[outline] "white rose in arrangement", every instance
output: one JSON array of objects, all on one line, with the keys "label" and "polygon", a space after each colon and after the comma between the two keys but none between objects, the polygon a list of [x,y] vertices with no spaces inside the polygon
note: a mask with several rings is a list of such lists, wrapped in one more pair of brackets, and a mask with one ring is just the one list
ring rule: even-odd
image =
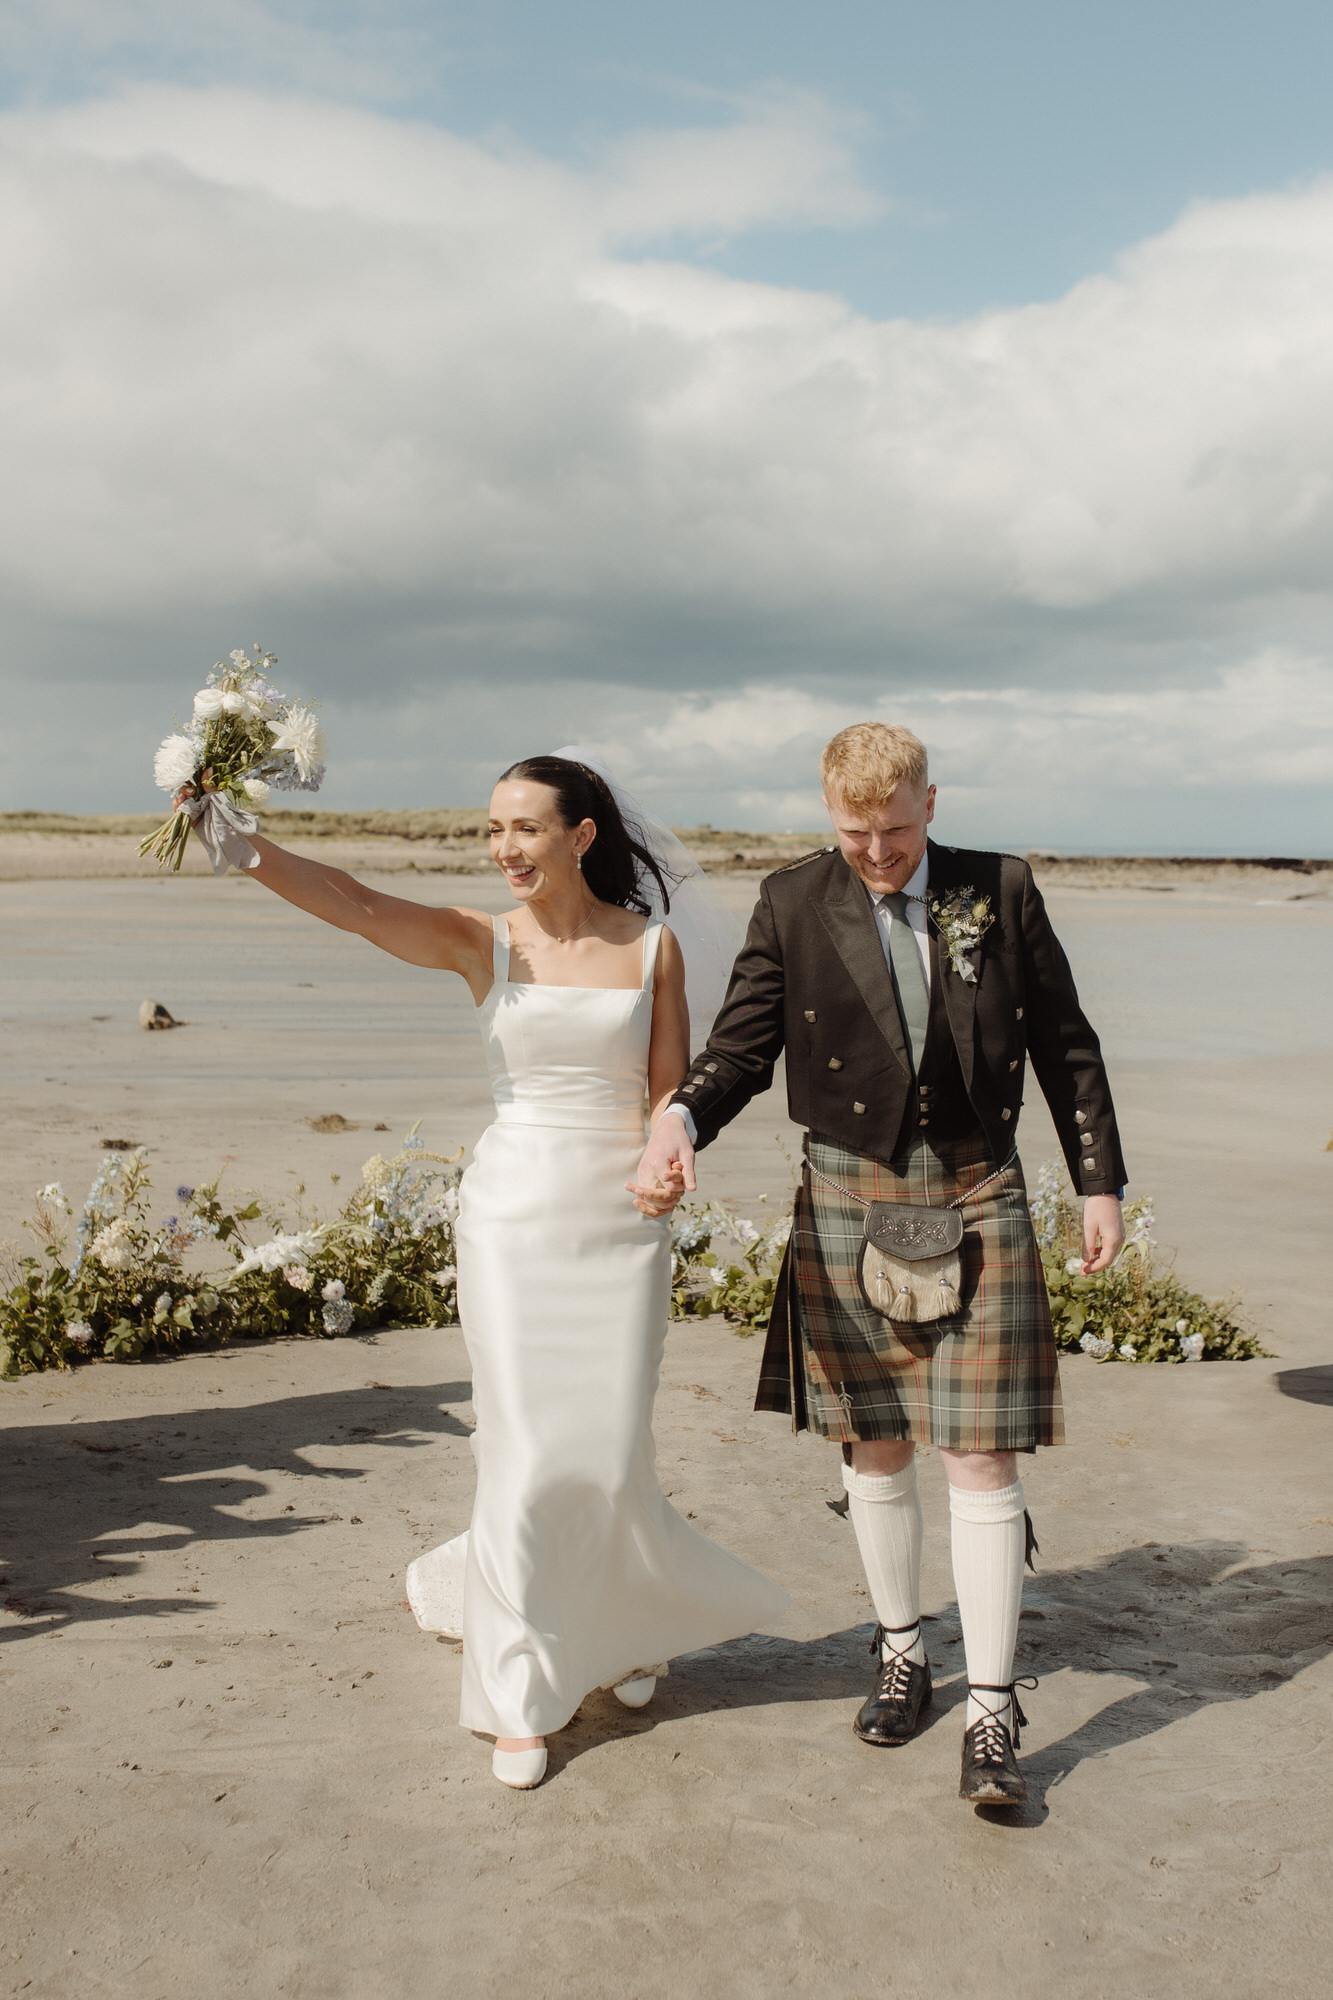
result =
[{"label": "white rose in arrangement", "polygon": [[311,1284],[311,1276],[307,1267],[299,1262],[284,1266],[283,1275],[287,1283],[299,1291],[308,1291]]},{"label": "white rose in arrangement", "polygon": [[331,1279],[323,1286],[321,1295],[325,1302],[333,1303],[343,1300],[345,1296],[345,1286],[343,1281],[339,1279]]},{"label": "white rose in arrangement", "polygon": [[93,1331],[91,1327],[86,1321],[75,1320],[68,1323],[66,1330],[66,1335],[69,1340],[80,1345],[89,1343],[93,1337]]},{"label": "white rose in arrangement", "polygon": [[1195,1333],[1181,1337],[1180,1344],[1183,1357],[1186,1362],[1202,1362],[1204,1358],[1204,1337],[1202,1333]]},{"label": "white rose in arrangement", "polygon": [[198,691],[194,697],[193,712],[195,719],[201,721],[209,721],[219,719],[224,712],[225,697],[222,688],[217,686],[208,686]]},{"label": "white rose in arrangement", "polygon": [[248,778],[243,781],[244,790],[251,803],[261,809],[268,804],[271,794],[271,788],[265,780],[256,778]]},{"label": "white rose in arrangement", "polygon": [[154,756],[154,781],[157,787],[170,795],[193,778],[198,759],[198,753],[191,739],[180,733],[173,733],[162,742]]}]

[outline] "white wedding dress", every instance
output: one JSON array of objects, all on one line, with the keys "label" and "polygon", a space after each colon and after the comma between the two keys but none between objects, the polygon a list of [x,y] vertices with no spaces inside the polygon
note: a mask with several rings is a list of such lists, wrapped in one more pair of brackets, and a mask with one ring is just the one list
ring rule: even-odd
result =
[{"label": "white wedding dress", "polygon": [[787,1593],[686,1524],[657,1483],[651,1421],[670,1307],[670,1223],[640,1215],[627,1191],[641,1152],[658,923],[645,929],[640,991],[510,983],[508,919],[494,919],[494,982],[478,1013],[497,1110],[463,1178],[457,1231],[460,1316],[473,1371],[477,1488],[470,1530],[410,1565],[408,1596],[422,1626],[463,1634],[462,1727],[506,1737],[545,1735],[564,1726],[590,1691],[757,1628],[785,1609]]}]

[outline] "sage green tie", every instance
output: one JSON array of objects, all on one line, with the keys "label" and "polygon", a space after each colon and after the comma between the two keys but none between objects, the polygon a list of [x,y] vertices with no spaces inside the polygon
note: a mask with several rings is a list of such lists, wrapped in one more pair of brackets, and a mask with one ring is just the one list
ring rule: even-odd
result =
[{"label": "sage green tie", "polygon": [[919,1073],[929,1023],[929,993],[915,936],[907,917],[907,897],[904,892],[885,894],[882,900],[891,913],[889,933],[889,950],[895,990],[904,1027],[909,1043],[914,1073]]}]

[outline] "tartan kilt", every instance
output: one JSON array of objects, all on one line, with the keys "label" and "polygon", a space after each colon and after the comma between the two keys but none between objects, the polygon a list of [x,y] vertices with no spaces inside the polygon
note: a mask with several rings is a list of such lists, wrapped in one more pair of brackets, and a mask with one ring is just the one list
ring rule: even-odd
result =
[{"label": "tartan kilt", "polygon": [[793,1227],[775,1303],[756,1408],[791,1410],[795,1429],[808,1428],[836,1441],[912,1440],[960,1451],[1026,1451],[1064,1441],[1057,1357],[1042,1267],[1018,1159],[962,1208],[962,1311],[932,1322],[895,1323],[873,1311],[862,1294],[858,1272],[866,1209],[817,1178],[821,1173],[867,1200],[944,1206],[994,1172],[996,1164],[981,1133],[959,1141],[930,1144],[919,1134],[888,1165],[815,1134],[807,1134],[805,1170],[796,1197]]}]

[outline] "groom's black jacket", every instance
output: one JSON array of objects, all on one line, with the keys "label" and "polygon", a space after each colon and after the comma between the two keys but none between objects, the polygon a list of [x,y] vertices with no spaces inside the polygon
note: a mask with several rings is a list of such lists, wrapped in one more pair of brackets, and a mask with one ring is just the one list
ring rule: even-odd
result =
[{"label": "groom's black jacket", "polygon": [[[692,1111],[702,1148],[772,1081],[775,1063],[785,1050],[791,1119],[858,1152],[888,1161],[917,1120],[916,1081],[869,894],[836,849],[825,850],[767,876],[711,1036],[672,1101]],[[1029,866],[1016,857],[931,843],[928,899],[933,903],[958,889],[989,898],[993,919],[973,957],[975,984],[962,979],[938,944],[931,957],[968,1098],[998,1162],[1010,1154],[1022,1101],[1026,1062],[1030,1058],[1079,1194],[1117,1192],[1126,1178],[1110,1091],[1097,1037],[1082,1010],[1065,954],[1056,938]]]}]

